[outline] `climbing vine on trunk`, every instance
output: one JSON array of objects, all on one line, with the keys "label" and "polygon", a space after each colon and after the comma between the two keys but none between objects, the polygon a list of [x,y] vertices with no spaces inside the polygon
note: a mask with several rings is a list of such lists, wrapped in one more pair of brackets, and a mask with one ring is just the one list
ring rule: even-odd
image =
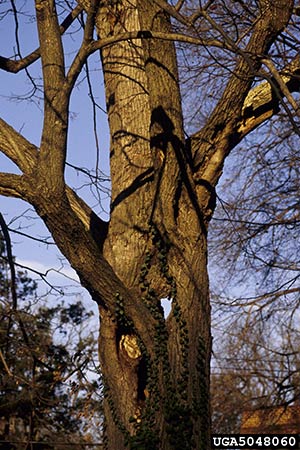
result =
[{"label": "climbing vine on trunk", "polygon": [[[201,8],[192,2],[179,1],[175,7],[163,0],[80,1],[62,24],[58,23],[58,3],[53,0],[36,0],[35,7],[40,47],[27,57],[16,61],[1,56],[0,65],[3,70],[17,72],[40,58],[44,85],[44,119],[39,147],[34,145],[4,121],[0,121],[0,144],[2,152],[19,167],[21,174],[0,173],[0,194],[24,199],[31,204],[46,225],[58,247],[76,271],[82,283],[99,307],[100,320],[99,353],[105,388],[105,445],[107,449],[208,450],[210,445],[209,366],[211,347],[209,289],[207,270],[207,231],[216,203],[216,188],[227,155],[245,136],[277,111],[285,92],[270,79],[252,96],[252,86],[272,45],[292,18],[293,1],[260,1],[249,7],[243,2],[238,2],[243,11],[244,25],[233,15],[236,27],[242,27],[239,38],[232,38],[219,18],[222,6],[209,2]],[[65,171],[70,95],[88,57],[100,50],[110,134],[111,199],[109,223],[104,222],[65,182]],[[203,127],[187,138],[185,133],[178,70],[176,41],[201,48],[229,52],[235,62]],[[62,35],[79,13],[84,27],[83,38],[71,63],[66,66]],[[283,83],[294,81],[299,65],[295,63]],[[166,319],[161,303],[164,298],[169,298],[171,311]]]}]

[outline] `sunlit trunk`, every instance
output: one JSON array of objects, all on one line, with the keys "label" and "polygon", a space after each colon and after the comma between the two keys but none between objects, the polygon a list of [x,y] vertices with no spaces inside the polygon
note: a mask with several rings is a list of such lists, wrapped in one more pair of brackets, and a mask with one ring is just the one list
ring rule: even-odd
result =
[{"label": "sunlit trunk", "polygon": [[[172,42],[145,39],[113,44],[102,51],[107,106],[111,137],[111,157],[112,197],[110,226],[103,253],[117,274],[134,295],[137,309],[141,303],[150,310],[155,324],[152,343],[146,346],[138,334],[134,323],[124,313],[122,300],[116,291],[116,315],[100,309],[101,321],[99,352],[106,388],[105,407],[107,448],[121,450],[138,444],[144,449],[209,449],[209,403],[208,399],[209,379],[210,327],[206,262],[206,229],[200,214],[190,177],[187,152],[185,147],[175,49]],[[117,35],[124,31],[136,31],[140,29],[170,31],[170,19],[151,2],[141,3],[137,10],[135,2],[124,2],[122,9],[119,5],[102,10],[97,22],[99,36]],[[168,297],[172,303],[171,313],[166,321],[160,299]],[[144,327],[150,326],[146,321]]]}]

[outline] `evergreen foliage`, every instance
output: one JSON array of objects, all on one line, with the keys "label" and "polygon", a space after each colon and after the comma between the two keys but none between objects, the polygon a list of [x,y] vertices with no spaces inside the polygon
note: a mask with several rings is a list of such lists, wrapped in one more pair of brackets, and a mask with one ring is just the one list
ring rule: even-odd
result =
[{"label": "evergreen foliage", "polygon": [[[93,439],[98,441],[101,428],[101,402],[95,400],[95,390],[99,390],[101,384],[99,373],[92,374],[95,343],[93,334],[84,333],[83,329],[87,327],[93,313],[87,312],[80,299],[68,305],[62,301],[51,306],[39,300],[36,281],[29,277],[26,271],[17,271],[15,289],[17,296],[17,307],[13,308],[11,294],[11,280],[4,239],[0,234],[0,358],[0,442],[0,446],[11,441],[12,448],[24,448],[23,441],[38,442],[40,446],[48,442],[52,449],[55,442],[89,442],[93,433]],[[90,421],[91,413],[98,426],[98,432],[92,429],[94,421]]]}]

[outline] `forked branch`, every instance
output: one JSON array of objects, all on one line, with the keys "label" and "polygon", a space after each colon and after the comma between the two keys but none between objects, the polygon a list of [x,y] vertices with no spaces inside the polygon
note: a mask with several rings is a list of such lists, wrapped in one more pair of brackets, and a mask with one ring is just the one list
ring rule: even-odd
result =
[{"label": "forked branch", "polygon": [[[255,114],[255,120],[251,122],[252,116],[248,105],[245,110],[245,104],[249,99],[248,95],[255,76],[259,73],[262,63],[260,55],[266,55],[270,47],[283,28],[288,22],[292,13],[293,2],[289,0],[283,2],[270,2],[269,7],[261,10],[261,15],[254,25],[252,35],[244,52],[250,56],[246,58],[242,54],[220,100],[211,115],[205,127],[191,137],[191,149],[193,154],[195,175],[198,180],[202,180],[211,187],[215,187],[220,177],[225,159],[229,153],[246,134],[254,129],[259,123],[272,115],[271,111],[263,112],[265,118],[257,119],[261,114]],[[273,103],[270,109],[274,107]]]},{"label": "forked branch", "polygon": [[[0,69],[13,73],[17,73],[22,70],[28,67],[40,58],[40,48],[38,48],[23,58],[18,60],[14,60],[1,56],[0,57]],[[64,34],[73,22],[84,9],[79,5],[74,8],[64,20],[60,26],[60,33]]]}]

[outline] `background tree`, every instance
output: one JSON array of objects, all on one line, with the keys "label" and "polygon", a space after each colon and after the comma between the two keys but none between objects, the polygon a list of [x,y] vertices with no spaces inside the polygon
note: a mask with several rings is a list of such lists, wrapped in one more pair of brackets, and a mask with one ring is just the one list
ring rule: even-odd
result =
[{"label": "background tree", "polygon": [[210,231],[210,251],[212,268],[223,266],[217,283],[212,282],[216,332],[215,352],[217,373],[212,384],[224,383],[223,393],[212,388],[215,427],[228,427],[226,417],[233,416],[232,430],[237,430],[243,409],[281,405],[286,406],[299,400],[298,378],[299,374],[299,333],[297,324],[299,319],[299,247],[298,243],[299,227],[299,192],[298,111],[291,108],[288,118],[284,112],[279,113],[276,118],[261,127],[235,149],[228,161],[228,174],[219,188],[219,204]]},{"label": "background tree", "polygon": [[281,328],[275,323],[270,320],[267,324],[262,321],[248,324],[241,320],[228,328],[223,345],[217,348],[214,361],[211,387],[212,397],[212,422],[214,432],[225,433],[237,433],[240,429],[242,412],[263,408],[283,406],[287,407],[291,404],[299,402],[299,338],[297,329],[286,326]]},{"label": "background tree", "polygon": [[[99,307],[101,321],[99,352],[106,390],[105,403],[107,448],[209,449],[209,362],[211,346],[207,264],[207,229],[215,207],[215,188],[222,173],[225,159],[235,146],[248,134],[278,111],[284,96],[292,104],[291,91],[298,89],[297,77],[299,66],[294,44],[289,41],[294,29],[293,2],[288,0],[248,2],[216,2],[198,3],[179,1],[175,6],[162,0],[101,2],[94,1],[75,4],[71,19],[84,7],[81,20],[83,31],[75,57],[67,58],[62,35],[71,20],[65,20],[60,28],[57,15],[63,11],[64,2],[36,0],[36,20],[40,48],[27,57],[14,59],[1,58],[1,68],[15,73],[40,58],[43,78],[44,113],[40,144],[36,146],[2,120],[1,124],[0,145],[5,155],[18,166],[20,173],[0,173],[0,194],[25,199],[33,206],[46,225],[57,245],[73,267]],[[110,157],[112,191],[109,223],[104,223],[65,181],[70,96],[87,58],[100,48],[111,140]],[[201,120],[190,121],[190,136],[186,138],[176,56],[181,53],[191,67],[199,66],[198,91],[201,101],[190,110],[196,119],[201,104]],[[165,320],[160,299],[168,297],[172,305],[171,312]],[[181,48],[174,46],[174,41],[187,43]]]},{"label": "background tree", "polygon": [[96,392],[101,386],[99,374],[96,379],[93,367],[95,339],[91,333],[87,335],[83,330],[87,326],[90,317],[79,300],[68,306],[63,303],[58,303],[54,306],[44,304],[38,299],[36,282],[28,277],[26,272],[18,271],[11,277],[5,241],[0,233],[1,240],[0,263],[1,293],[0,298],[0,365],[1,369],[0,388],[0,417],[2,446],[11,444],[11,448],[23,448],[27,441],[29,448],[37,441],[38,448],[55,448],[55,444],[87,442],[100,440],[101,433],[92,425],[98,420],[97,427],[101,428],[102,412]]}]

